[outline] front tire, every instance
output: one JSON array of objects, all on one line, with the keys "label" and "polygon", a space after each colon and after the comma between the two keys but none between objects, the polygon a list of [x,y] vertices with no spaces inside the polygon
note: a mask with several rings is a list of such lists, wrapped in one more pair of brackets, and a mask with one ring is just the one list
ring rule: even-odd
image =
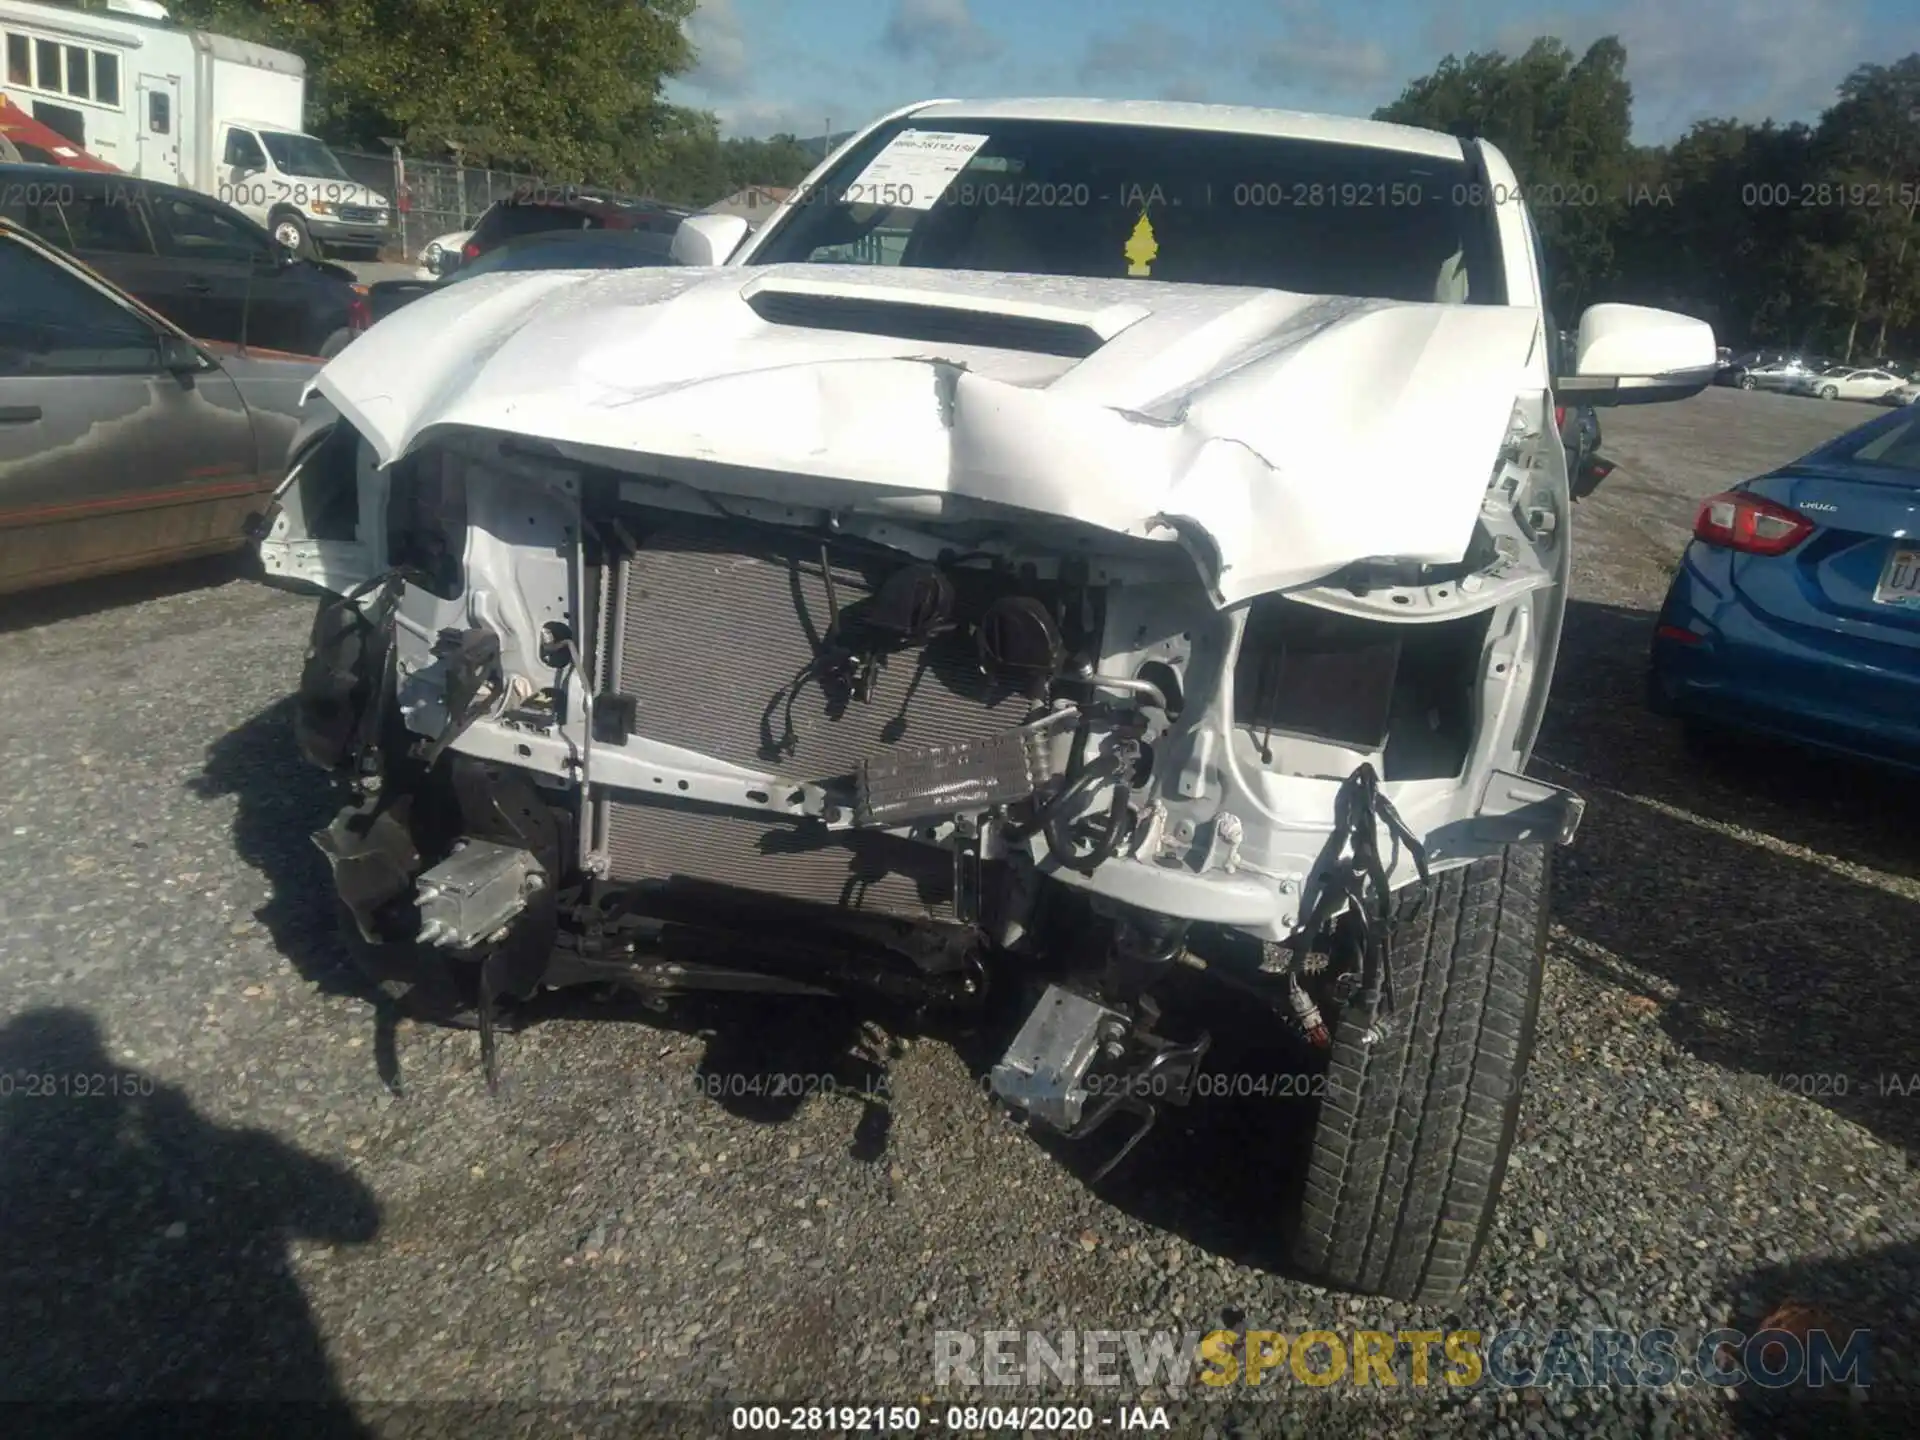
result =
[{"label": "front tire", "polygon": [[1828,400],[1833,400],[1838,398],[1838,392],[1836,387],[1830,385],[1821,387],[1819,394],[1821,398]]},{"label": "front tire", "polygon": [[1516,1129],[1521,1091],[1532,1049],[1544,971],[1551,852],[1543,845],[1513,845],[1499,856],[1437,875],[1430,900],[1415,913],[1410,890],[1396,896],[1397,931],[1391,961],[1398,1007],[1389,1035],[1371,1047],[1361,1044],[1362,1018],[1349,1009],[1333,1037],[1326,1091],[1314,1136],[1294,1261],[1313,1278],[1334,1287],[1424,1303],[1447,1303],[1473,1271],[1491,1224]]},{"label": "front tire", "polygon": [[1752,376],[1746,375],[1740,378],[1739,383],[1739,388],[1750,391],[1756,388],[1756,383]]},{"label": "front tire", "polygon": [[275,240],[298,257],[309,260],[318,258],[318,253],[305,220],[297,212],[285,211],[274,217],[271,224],[271,230]]}]

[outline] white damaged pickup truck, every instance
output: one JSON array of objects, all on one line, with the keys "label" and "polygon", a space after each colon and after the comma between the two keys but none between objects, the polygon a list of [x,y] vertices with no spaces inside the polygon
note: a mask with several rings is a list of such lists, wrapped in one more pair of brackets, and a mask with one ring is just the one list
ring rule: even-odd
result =
[{"label": "white damaged pickup truck", "polygon": [[397,312],[325,368],[292,476],[256,532],[274,583],[322,592],[298,702],[300,749],[341,779],[346,806],[316,839],[332,865],[347,937],[366,966],[425,1012],[480,1026],[491,1075],[495,1010],[569,984],[816,994],[860,985],[934,1004],[1009,991],[1031,997],[990,1077],[993,1093],[1034,1122],[1077,1137],[1122,1117],[1123,1154],[1163,1106],[1191,1100],[1209,1036],[1161,1033],[1168,976],[1193,971],[1328,1067],[1293,1262],[1328,1283],[1401,1297],[1444,1298],[1470,1273],[1499,1193],[1541,986],[1550,855],[1573,837],[1581,801],[1524,774],[1548,693],[1567,592],[1572,502],[1553,406],[1680,399],[1709,383],[1715,338],[1699,320],[1617,304],[1588,309],[1562,356],[1534,230],[1505,159],[1486,143],[1370,122],[1193,104],[931,102],[885,117],[848,141],[754,234],[723,216],[686,221],[670,268],[482,276]]}]

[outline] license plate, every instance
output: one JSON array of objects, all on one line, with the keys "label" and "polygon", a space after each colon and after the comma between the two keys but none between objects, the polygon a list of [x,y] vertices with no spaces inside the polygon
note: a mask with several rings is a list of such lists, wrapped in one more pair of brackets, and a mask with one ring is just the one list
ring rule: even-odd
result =
[{"label": "license plate", "polygon": [[1878,603],[1920,610],[1920,548],[1896,548],[1890,555],[1877,584],[1873,599]]}]

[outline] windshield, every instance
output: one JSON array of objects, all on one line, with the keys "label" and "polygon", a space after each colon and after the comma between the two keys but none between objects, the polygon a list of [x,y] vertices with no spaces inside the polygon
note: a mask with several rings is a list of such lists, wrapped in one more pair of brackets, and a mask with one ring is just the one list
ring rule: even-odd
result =
[{"label": "windshield", "polygon": [[1128,277],[1415,301],[1503,303],[1490,207],[1472,205],[1479,192],[1467,161],[1365,147],[1212,131],[1060,121],[942,119],[887,126],[856,148],[782,219],[752,255],[750,263],[806,262],[964,269],[1085,277]]},{"label": "windshield", "polygon": [[282,132],[262,131],[260,137],[278,169],[287,174],[308,177],[342,180],[352,179],[323,141],[312,136]]}]

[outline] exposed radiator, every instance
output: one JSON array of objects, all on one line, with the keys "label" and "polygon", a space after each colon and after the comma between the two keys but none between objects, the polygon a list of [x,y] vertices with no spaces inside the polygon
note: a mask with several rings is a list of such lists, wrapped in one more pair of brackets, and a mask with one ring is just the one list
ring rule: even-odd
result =
[{"label": "exposed radiator", "polygon": [[[1032,711],[1031,701],[991,686],[980,670],[971,634],[964,629],[888,655],[866,700],[805,677],[832,617],[818,541],[754,527],[708,526],[695,521],[645,531],[625,566],[613,565],[604,602],[602,687],[634,700],[633,733],[797,781],[849,774],[862,759],[884,750],[978,737],[1019,725]],[[718,884],[870,912],[933,920],[952,916],[952,859],[946,851],[870,832],[822,833],[817,827],[685,804],[616,795],[607,806],[605,835],[612,879],[677,879]],[[906,562],[841,546],[831,553],[834,596],[844,616]]]},{"label": "exposed radiator", "polygon": [[673,802],[648,800],[610,805],[609,848],[615,879],[652,878],[728,886],[858,911],[924,920],[953,919],[953,859],[947,851],[874,831],[820,833],[819,828]]},{"label": "exposed radiator", "polygon": [[[861,758],[888,747],[977,737],[1021,723],[1031,702],[990,691],[968,634],[956,632],[888,657],[869,700],[853,699],[840,709],[816,680],[794,685],[815,656],[815,643],[831,621],[818,543],[753,532],[747,543],[714,530],[690,528],[649,533],[629,566],[615,688],[637,701],[635,733],[793,779],[815,779],[851,771]],[[850,610],[900,565],[843,552],[833,556],[834,589],[842,612]],[[790,754],[777,748],[786,731],[789,696],[794,740]]]}]

